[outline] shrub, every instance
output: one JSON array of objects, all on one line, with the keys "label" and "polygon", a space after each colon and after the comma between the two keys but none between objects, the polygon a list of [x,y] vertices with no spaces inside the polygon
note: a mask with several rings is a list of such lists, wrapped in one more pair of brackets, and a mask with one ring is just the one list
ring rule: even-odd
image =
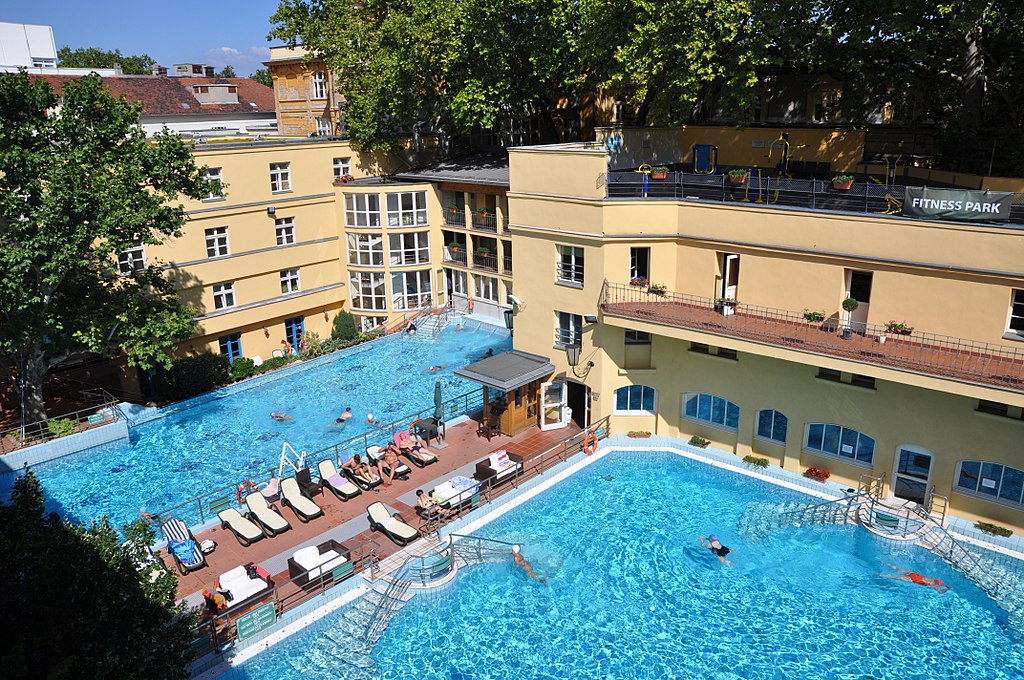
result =
[{"label": "shrub", "polygon": [[261,365],[255,368],[255,373],[260,374],[280,368],[290,363],[292,357],[274,357],[267,360]]},{"label": "shrub", "polygon": [[325,341],[321,339],[317,333],[308,331],[305,335],[305,348],[299,354],[300,358],[305,359],[311,359],[321,356],[329,351],[325,346]]},{"label": "shrub", "polygon": [[809,467],[804,471],[803,475],[808,478],[821,482],[827,481],[832,474],[826,469],[814,467]]},{"label": "shrub", "polygon": [[57,438],[69,435],[74,433],[76,428],[76,422],[67,418],[55,418],[47,421],[47,428],[49,432],[53,437]]},{"label": "shrub", "polygon": [[844,310],[848,312],[852,312],[856,310],[859,306],[859,302],[855,299],[851,298],[847,298],[842,301],[841,305]]},{"label": "shrub", "polygon": [[710,441],[701,437],[697,435],[693,435],[689,440],[689,444],[701,448],[705,448],[710,445]]},{"label": "shrub", "polygon": [[1008,537],[1012,535],[1012,531],[1004,527],[985,522],[979,522],[974,523],[976,528],[984,532],[994,535],[1004,537]]},{"label": "shrub", "polygon": [[824,312],[820,311],[805,309],[803,312],[803,316],[806,321],[818,323],[824,320],[825,316]]},{"label": "shrub", "polygon": [[832,182],[843,184],[853,182],[855,181],[855,177],[851,175],[840,174],[832,177]]},{"label": "shrub", "polygon": [[359,333],[356,326],[355,320],[352,314],[343,310],[338,313],[334,318],[331,336],[332,340],[350,341],[356,339]]},{"label": "shrub", "polygon": [[743,178],[747,177],[750,173],[748,169],[738,168],[736,169],[730,170],[728,174],[730,177]]},{"label": "shrub", "polygon": [[754,455],[748,455],[743,458],[744,462],[750,465],[757,467],[765,468],[769,465],[769,461],[767,458],[752,456]]},{"label": "shrub", "polygon": [[651,431],[629,431],[627,434],[628,437],[633,438],[647,438],[651,436]]},{"label": "shrub", "polygon": [[251,377],[255,371],[255,365],[253,359],[242,357],[235,360],[231,365],[231,375],[233,380],[236,381]]},{"label": "shrub", "polygon": [[168,401],[176,401],[200,394],[230,382],[229,361],[227,355],[206,353],[173,361],[171,368],[155,379],[155,385],[159,395]]}]

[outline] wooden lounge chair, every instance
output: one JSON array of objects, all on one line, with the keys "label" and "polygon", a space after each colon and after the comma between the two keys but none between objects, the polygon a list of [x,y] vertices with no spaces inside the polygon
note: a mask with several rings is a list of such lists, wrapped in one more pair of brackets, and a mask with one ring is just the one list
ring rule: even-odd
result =
[{"label": "wooden lounge chair", "polygon": [[243,547],[247,547],[253,543],[265,537],[263,530],[256,524],[244,516],[236,508],[227,508],[218,513],[222,528],[230,530]]},{"label": "wooden lounge chair", "polygon": [[179,571],[183,575],[199,569],[207,565],[206,561],[193,534],[181,519],[170,519],[162,525],[162,530],[167,540],[167,550],[172,557]]},{"label": "wooden lounge chair", "polygon": [[419,531],[405,522],[397,513],[393,516],[389,514],[387,507],[379,501],[371,504],[367,509],[367,514],[372,530],[382,532],[398,545],[407,545],[421,536]]},{"label": "wooden lounge chair", "polygon": [[264,496],[260,492],[248,494],[245,498],[245,503],[249,511],[249,516],[261,526],[268,536],[273,537],[291,528],[289,524],[273,505],[268,504]]},{"label": "wooden lounge chair", "polygon": [[318,463],[318,469],[321,479],[321,484],[332,491],[336,497],[344,501],[354,498],[362,493],[361,489],[352,482],[346,479],[339,474],[332,459],[328,459]]},{"label": "wooden lounge chair", "polygon": [[321,516],[325,513],[314,501],[302,494],[297,481],[293,476],[282,480],[281,485],[282,504],[287,507],[291,508],[300,521],[304,523]]}]

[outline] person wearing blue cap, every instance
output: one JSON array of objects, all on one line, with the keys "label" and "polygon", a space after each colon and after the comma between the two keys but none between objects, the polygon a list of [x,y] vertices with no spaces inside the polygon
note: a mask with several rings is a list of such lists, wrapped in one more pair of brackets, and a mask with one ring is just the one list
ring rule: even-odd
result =
[{"label": "person wearing blue cap", "polygon": [[731,549],[721,544],[716,534],[711,534],[706,539],[702,536],[699,537],[702,547],[707,548],[718,557],[719,561],[723,564],[732,566],[732,563],[725,557],[731,552]]}]

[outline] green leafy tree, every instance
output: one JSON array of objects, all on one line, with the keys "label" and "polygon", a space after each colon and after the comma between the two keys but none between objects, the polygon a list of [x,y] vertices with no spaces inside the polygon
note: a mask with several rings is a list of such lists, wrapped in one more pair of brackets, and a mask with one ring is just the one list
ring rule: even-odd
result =
[{"label": "green leafy tree", "polygon": [[348,342],[354,340],[358,337],[359,333],[356,326],[355,320],[352,314],[346,311],[342,310],[334,318],[331,339]]},{"label": "green leafy tree", "polygon": [[226,65],[222,70],[216,73],[216,77],[225,78],[236,78],[237,75],[234,69],[231,65]]},{"label": "green leafy tree", "polygon": [[120,50],[109,51],[94,47],[72,49],[68,46],[63,46],[57,51],[58,65],[63,68],[114,68],[115,64],[119,64],[125,74],[138,75],[149,75],[153,66],[157,63],[153,58],[146,54],[136,55],[122,55]]},{"label": "green leafy tree", "polygon": [[0,75],[0,272],[0,361],[20,373],[26,384],[26,422],[44,418],[42,383],[47,371],[73,356],[91,352],[109,357],[122,352],[130,365],[146,368],[169,364],[168,351],[194,331],[193,311],[179,301],[175,288],[153,260],[148,267],[119,268],[118,254],[141,243],[152,246],[179,234],[186,217],[182,205],[174,203],[180,194],[199,199],[216,188],[215,183],[203,179],[188,148],[175,136],[158,133],[150,143],[137,123],[141,106],[113,99],[98,76],[89,76],[65,84],[61,107],[47,82],[19,73]]},{"label": "green leafy tree", "polygon": [[271,72],[266,68],[262,68],[255,71],[252,75],[248,76],[253,80],[268,87],[273,87],[273,82]]},{"label": "green leafy tree", "polygon": [[150,523],[140,520],[123,528],[127,541],[123,543],[104,517],[85,526],[64,522],[54,514],[45,514],[41,485],[30,470],[16,480],[9,502],[0,505],[0,577],[5,586],[0,590],[0,653],[6,678],[133,678],[161,680],[189,677],[191,630],[196,622],[196,613],[176,604],[177,581],[173,573],[148,557],[155,535]]}]

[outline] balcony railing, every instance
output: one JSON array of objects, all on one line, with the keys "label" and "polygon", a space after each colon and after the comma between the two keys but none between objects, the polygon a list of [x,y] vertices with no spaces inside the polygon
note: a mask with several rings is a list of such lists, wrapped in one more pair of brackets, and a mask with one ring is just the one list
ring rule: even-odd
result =
[{"label": "balcony railing", "polygon": [[888,368],[977,384],[1017,392],[1024,392],[1024,350],[989,343],[913,330],[909,335],[891,332],[883,325],[845,323],[840,312],[815,323],[806,320],[803,313],[744,304],[724,308],[713,299],[668,291],[663,294],[650,293],[649,288],[606,282],[601,307],[606,315],[640,320],[774,345],[797,351],[856,361]]},{"label": "balcony railing", "polygon": [[512,255],[506,255],[503,260],[502,267],[502,274],[512,275]]},{"label": "balcony railing", "polygon": [[484,255],[485,254],[474,253],[472,264],[474,268],[497,272],[498,269],[497,256],[488,254]]},{"label": "balcony railing", "polygon": [[465,267],[467,263],[467,254],[464,249],[454,250],[447,246],[444,250],[444,261],[460,264]]},{"label": "balcony railing", "polygon": [[582,286],[584,282],[584,268],[583,264],[558,263],[556,266],[556,277],[559,282]]},{"label": "balcony railing", "polygon": [[453,226],[461,228],[466,228],[466,214],[464,210],[461,210],[448,208],[444,212],[444,224],[448,226]]},{"label": "balcony railing", "polygon": [[491,213],[483,214],[477,213],[473,215],[472,228],[475,230],[496,233],[497,231],[497,216]]}]

